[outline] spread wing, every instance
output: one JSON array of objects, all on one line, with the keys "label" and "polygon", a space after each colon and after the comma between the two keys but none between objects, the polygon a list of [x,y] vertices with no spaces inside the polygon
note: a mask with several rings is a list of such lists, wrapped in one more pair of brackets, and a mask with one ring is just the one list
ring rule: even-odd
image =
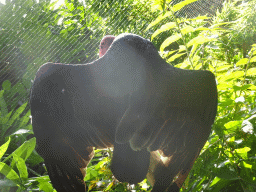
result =
[{"label": "spread wing", "polygon": [[[122,34],[115,39],[106,54],[99,59],[89,64],[83,65],[48,64],[41,67],[37,73],[32,89],[30,98],[33,129],[37,140],[38,152],[43,157],[53,185],[58,191],[85,191],[83,179],[85,172],[81,169],[86,167],[93,155],[93,147],[102,148],[115,146],[111,167],[112,172],[118,180],[133,183],[137,183],[143,180],[149,170],[153,172],[152,183],[154,183],[153,191],[162,191],[168,188],[175,175],[184,173],[189,170],[208,137],[216,114],[217,102],[217,95],[216,86],[213,74],[207,71],[194,71],[178,69],[170,66],[159,55],[152,43],[136,35],[128,34]],[[157,150],[165,157],[166,161],[156,166],[152,166],[152,158]]]},{"label": "spread wing", "polygon": [[[85,187],[83,179],[85,172],[79,168],[86,168],[90,160],[93,156],[93,148],[89,145],[91,142],[91,137],[85,129],[80,125],[76,119],[73,107],[68,92],[73,91],[68,88],[66,83],[64,83],[63,78],[72,78],[73,74],[68,72],[71,68],[71,66],[52,64],[49,63],[42,66],[37,73],[31,92],[30,102],[31,108],[33,130],[37,140],[37,152],[44,158],[46,167],[54,187],[58,191],[64,191],[68,192],[77,191],[85,191]],[[61,72],[67,72],[67,77]]]},{"label": "spread wing", "polygon": [[130,50],[137,53],[132,56],[137,59],[135,65],[142,66],[140,74],[144,75],[142,83],[138,79],[139,88],[134,86],[130,93],[128,106],[117,127],[115,137],[115,141],[120,144],[129,143],[131,148],[135,151],[143,151],[146,149],[151,152],[158,150],[161,155],[165,158],[164,166],[169,168],[163,171],[162,168],[156,169],[155,179],[153,191],[157,191],[168,188],[170,182],[178,173],[183,174],[188,170],[190,170],[195,160],[206,141],[211,131],[211,125],[213,124],[217,110],[217,89],[214,75],[208,71],[184,70],[173,67],[169,65],[160,57],[152,44],[148,41],[137,36],[131,35],[121,42]]}]

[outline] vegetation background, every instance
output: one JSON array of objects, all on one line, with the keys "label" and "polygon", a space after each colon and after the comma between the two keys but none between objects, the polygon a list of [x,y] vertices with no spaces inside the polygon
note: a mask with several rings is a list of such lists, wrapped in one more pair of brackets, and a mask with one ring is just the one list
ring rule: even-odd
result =
[{"label": "vegetation background", "polygon": [[[256,0],[234,0],[230,1],[218,0],[199,1],[193,0],[114,0],[64,0],[61,6],[50,0],[6,0],[4,4],[0,3],[0,85],[2,85],[0,92],[0,192],[19,191],[41,191],[50,192],[54,191],[49,179],[42,159],[35,150],[36,146],[30,119],[29,98],[30,89],[36,72],[41,65],[47,62],[66,63],[87,63],[98,58],[99,43],[102,37],[108,34],[117,35],[124,32],[134,33],[150,39],[154,44],[163,58],[173,66],[188,69],[199,69],[212,71],[216,77],[219,98],[217,118],[212,128],[212,133],[184,184],[181,191],[204,191],[219,192],[242,191],[247,192],[256,191],[256,76]],[[109,168],[111,153],[111,149],[105,150],[96,150],[96,155],[88,167],[85,180],[90,191],[150,191],[151,187],[146,179],[139,184],[130,186],[126,183],[120,183],[114,179]]]}]

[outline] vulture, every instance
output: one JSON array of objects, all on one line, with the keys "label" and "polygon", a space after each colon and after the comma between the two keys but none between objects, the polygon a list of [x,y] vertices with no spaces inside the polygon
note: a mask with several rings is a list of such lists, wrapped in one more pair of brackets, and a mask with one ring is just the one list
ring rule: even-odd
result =
[{"label": "vulture", "polygon": [[131,184],[140,183],[146,176],[152,185],[152,192],[173,191],[179,191],[201,150],[208,138],[217,112],[217,91],[215,77],[211,72],[200,70],[186,70],[173,67],[161,58],[157,50],[151,42],[137,35],[125,33],[117,36],[108,36],[103,39],[100,46],[100,58],[90,63],[84,64],[65,64],[47,63],[41,66],[37,72],[31,90],[30,100],[33,129],[37,144],[37,151],[43,158],[53,186],[58,192],[83,192],[87,190],[84,181],[87,166],[94,155],[94,148],[99,149],[113,147],[113,156],[111,162],[111,170],[115,178],[121,182],[127,182]]}]

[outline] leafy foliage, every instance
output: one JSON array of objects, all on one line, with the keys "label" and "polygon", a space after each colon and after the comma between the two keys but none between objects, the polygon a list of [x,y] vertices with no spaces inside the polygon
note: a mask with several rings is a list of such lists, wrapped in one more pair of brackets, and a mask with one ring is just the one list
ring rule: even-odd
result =
[{"label": "leafy foliage", "polygon": [[[132,32],[148,38],[151,34],[151,39],[159,50],[160,54],[171,64],[184,69],[199,69],[212,71],[216,77],[219,98],[218,113],[211,135],[183,186],[181,191],[256,191],[255,161],[256,147],[255,131],[256,127],[256,82],[255,78],[256,74],[256,35],[255,23],[256,19],[255,0],[245,1],[232,1],[224,3],[222,11],[217,13],[215,17],[199,16],[195,18],[177,18],[175,13],[196,0],[184,0],[172,6],[169,1],[121,0],[116,1],[90,0],[81,1],[73,0],[65,0],[63,5],[56,8],[56,3],[49,0],[42,0],[38,2],[34,0],[7,0],[5,5],[0,5],[0,72],[2,88],[0,92],[0,174],[1,190],[32,191],[40,190],[48,192],[54,191],[41,158],[35,151],[35,142],[30,121],[30,113],[28,105],[28,98],[31,82],[38,68],[45,62],[80,63],[86,63],[97,58],[99,40],[106,34],[116,35],[123,32]],[[121,191],[135,190],[140,191],[149,191],[150,187],[146,180],[135,186],[130,186],[125,183],[120,183],[113,178],[109,168],[112,151],[108,150],[96,150],[95,157],[89,165],[85,179],[90,190]]]},{"label": "leafy foliage", "polygon": [[[256,107],[255,103],[256,95],[255,77],[256,73],[255,66],[256,42],[254,38],[256,33],[254,24],[256,17],[254,10],[255,1],[244,2],[236,1],[237,2],[226,3],[221,13],[217,13],[211,24],[206,17],[200,16],[194,19],[178,18],[174,16],[176,9],[171,8],[170,11],[159,17],[148,26],[148,29],[159,22],[164,18],[169,17],[170,21],[165,24],[152,35],[152,40],[161,33],[167,30],[173,30],[172,35],[165,40],[160,47],[161,54],[170,62],[175,61],[176,67],[187,69],[206,69],[211,71],[215,74],[217,82],[219,99],[218,110],[218,116],[213,127],[213,131],[209,139],[189,175],[183,187],[182,191],[256,191],[255,173],[255,135],[256,126],[255,119]],[[179,48],[175,50],[168,50],[168,46],[174,42],[178,42]],[[188,0],[184,4],[193,2]],[[204,24],[208,22],[208,27]]]},{"label": "leafy foliage", "polygon": [[[2,158],[3,166],[0,170],[0,174],[1,190],[10,191],[11,189],[20,191],[33,189],[37,189],[45,191],[54,191],[49,181],[49,177],[45,176],[46,170],[42,164],[43,160],[36,152],[32,146],[31,149],[34,152],[27,152],[31,156],[21,159],[21,154],[14,153],[21,145],[32,137],[32,127],[30,121],[30,113],[28,103],[31,84],[36,72],[41,65],[47,62],[76,63],[87,63],[97,58],[98,48],[100,40],[105,34],[111,34],[116,35],[123,32],[133,32],[142,35],[147,23],[151,21],[154,15],[150,11],[150,5],[145,1],[120,0],[118,1],[89,1],[65,0],[61,6],[57,7],[57,1],[43,0],[38,1],[32,0],[7,0],[5,5],[1,4],[0,9],[0,82],[3,88],[0,93],[0,105],[1,109],[0,128],[0,145],[6,146],[5,143],[11,137],[7,150],[0,150],[3,154]],[[87,179],[91,181],[91,189],[95,189],[99,185],[92,185],[102,180],[103,173]],[[125,189],[128,184],[114,183],[110,179],[106,183],[111,189],[117,187]],[[92,163],[88,170],[88,177],[102,168],[98,166],[94,169]],[[12,162],[14,158],[21,168],[15,169],[19,166]],[[10,174],[16,175],[14,177],[6,177]],[[25,170],[23,161],[25,161],[27,170]],[[20,177],[26,178],[24,179],[15,180]],[[109,171],[109,178],[113,178]],[[101,188],[107,187],[104,183]],[[139,15],[137,9],[142,11]],[[104,159],[108,160],[107,155]],[[97,159],[97,153],[95,159]]]}]

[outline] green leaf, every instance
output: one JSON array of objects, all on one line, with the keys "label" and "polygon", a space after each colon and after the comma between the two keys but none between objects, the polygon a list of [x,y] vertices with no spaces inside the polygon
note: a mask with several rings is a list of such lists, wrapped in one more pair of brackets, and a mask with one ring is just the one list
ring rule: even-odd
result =
[{"label": "green leaf", "polygon": [[250,60],[251,64],[252,62],[256,62],[256,56],[255,56],[251,58]]},{"label": "green leaf", "polygon": [[97,171],[93,169],[91,169],[90,174],[94,175],[93,176],[93,177],[97,177],[98,175],[98,171]]},{"label": "green leaf", "polygon": [[198,0],[186,0],[184,1],[183,1],[174,5],[172,9],[173,11],[174,12],[175,12],[181,9],[185,6],[194,2]]},{"label": "green leaf", "polygon": [[156,20],[155,20],[149,24],[145,31],[146,31],[152,27],[156,25],[161,21],[167,17],[172,16],[172,12],[170,11],[168,12],[167,12],[163,15],[158,16]]},{"label": "green leaf", "polygon": [[[31,140],[26,141],[17,149],[3,161],[6,161],[8,159],[14,154],[20,157],[26,161],[27,157],[28,158],[35,148],[36,144],[36,139],[34,138],[29,139]],[[14,162],[12,162],[12,167],[14,164]]]},{"label": "green leaf", "polygon": [[244,147],[244,148],[235,149],[235,152],[239,154],[243,159],[247,159],[247,152],[251,150],[252,149],[248,147]]},{"label": "green leaf", "polygon": [[49,176],[40,176],[42,177],[38,177],[34,179],[39,183],[39,189],[45,192],[53,192],[53,188],[51,184],[50,185],[50,180]]},{"label": "green leaf", "polygon": [[[195,31],[208,31],[212,29],[208,29],[210,28],[200,26],[201,27],[196,28]],[[207,18],[207,17],[206,16],[206,18]]]},{"label": "green leaf", "polygon": [[[240,175],[242,180],[243,180],[250,183],[254,183],[255,181],[255,177],[254,170],[252,170],[253,166],[253,165],[246,163],[248,162],[242,161],[239,164],[239,166],[241,169]],[[256,190],[252,187],[247,191],[254,191]]]},{"label": "green leaf", "polygon": [[228,133],[236,131],[236,129],[241,127],[242,123],[242,121],[229,121],[228,123],[224,124],[224,127],[227,129]]},{"label": "green leaf", "polygon": [[222,179],[232,180],[236,180],[239,179],[238,175],[235,171],[231,169],[226,165],[222,167],[218,169],[217,169],[216,173],[215,171],[216,176]]},{"label": "green leaf", "polygon": [[219,182],[220,180],[220,178],[216,177],[215,177],[212,182],[210,186],[212,186]]},{"label": "green leaf", "polygon": [[252,84],[245,84],[247,85],[239,86],[234,85],[233,88],[235,91],[243,91],[247,90],[251,91],[252,90],[256,90],[256,86]]},{"label": "green leaf", "polygon": [[167,23],[162,26],[161,27],[160,29],[156,30],[153,34],[151,39],[153,40],[156,36],[165,31],[172,29],[176,27],[176,23],[174,22],[170,22],[168,23]]},{"label": "green leaf", "polygon": [[230,81],[236,79],[240,79],[238,78],[244,77],[244,71],[234,71],[236,72],[232,72],[224,76],[223,77],[225,81]]},{"label": "green leaf", "polygon": [[209,191],[214,192],[219,192],[219,191],[233,181],[229,180],[221,179],[217,177],[215,177],[210,186],[211,188],[211,190]]},{"label": "green leaf", "polygon": [[168,51],[160,52],[163,56],[163,57],[167,57],[175,53],[176,52],[178,51],[176,50],[172,51]]},{"label": "green leaf", "polygon": [[11,168],[6,164],[2,162],[0,162],[0,173],[1,173],[7,177],[5,178],[7,178],[15,182],[17,182],[19,179],[19,177],[17,173]]},{"label": "green leaf", "polygon": [[65,0],[65,6],[70,10],[68,11],[73,11],[74,10],[74,6],[73,3],[69,3],[67,2],[69,1]]},{"label": "green leaf", "polygon": [[170,58],[166,61],[171,62],[185,54],[187,53],[182,53],[180,54],[176,54],[170,57]]},{"label": "green leaf", "polygon": [[200,182],[197,183],[195,188],[193,189],[196,191],[201,191],[202,185],[207,178],[205,175],[200,181]]},{"label": "green leaf", "polygon": [[179,48],[179,53],[182,53],[180,52],[186,51],[186,47],[184,45],[180,45]]},{"label": "green leaf", "polygon": [[175,67],[176,67],[184,69],[187,69],[190,65],[190,63],[186,61],[183,61],[185,62],[175,65]]},{"label": "green leaf", "polygon": [[243,167],[250,169],[252,169],[252,165],[247,163],[244,161],[241,162],[241,163]]},{"label": "green leaf", "polygon": [[196,37],[189,41],[187,45],[189,47],[195,44],[201,44],[212,41],[216,41],[214,40],[216,39],[207,37],[200,35]]},{"label": "green leaf", "polygon": [[217,87],[219,91],[222,90],[226,91],[227,89],[232,87],[232,84],[228,84],[220,83],[222,84],[218,84]]},{"label": "green leaf", "polygon": [[2,84],[3,89],[7,91],[9,91],[11,88],[11,82],[9,80],[5,80]]},{"label": "green leaf", "polygon": [[242,58],[244,59],[240,59],[236,64],[236,66],[242,65],[246,65],[247,64],[249,60],[246,58]]},{"label": "green leaf", "polygon": [[[12,111],[10,112],[6,115],[4,116],[1,123],[4,125],[6,125],[10,118],[12,114]],[[6,128],[7,130],[9,126],[7,124]]]},{"label": "green leaf", "polygon": [[52,192],[53,190],[53,186],[48,182],[40,182],[39,185],[39,190],[41,191],[48,192]]},{"label": "green leaf", "polygon": [[[198,45],[199,44],[194,44],[192,47],[190,55],[191,54],[192,55],[196,52]],[[196,54],[195,56],[197,56]]]},{"label": "green leaf", "polygon": [[23,116],[21,120],[21,122],[19,126],[19,128],[22,128],[24,126],[30,121],[31,111],[30,110],[26,113],[27,114]]},{"label": "green leaf", "polygon": [[[172,11],[169,11],[167,12],[163,15],[158,16],[156,20],[155,20],[149,24],[145,31],[146,31],[152,27],[156,25],[161,21],[166,18],[172,16],[173,14],[174,13],[182,8],[187,5],[196,1],[198,0],[186,0],[184,1],[183,1],[179,3],[178,3],[172,7]],[[203,20],[209,18],[205,16],[198,16],[198,17],[191,19],[186,19],[186,21],[193,20]]]},{"label": "green leaf", "polygon": [[251,109],[249,113],[251,114],[255,114],[256,112],[256,107],[252,109],[252,111]]},{"label": "green leaf", "polygon": [[0,160],[2,158],[6,151],[10,143],[11,139],[10,136],[8,140],[8,141],[1,146],[0,149]]},{"label": "green leaf", "polygon": [[27,105],[27,102],[25,103],[18,108],[14,113],[8,123],[10,124],[8,125],[12,125],[14,121],[20,117],[20,115],[25,109]]},{"label": "green leaf", "polygon": [[84,180],[88,181],[92,179],[90,178],[93,178],[89,172],[88,171],[89,168],[87,168],[86,175],[84,179]]},{"label": "green leaf", "polygon": [[182,34],[186,34],[194,31],[195,29],[194,28],[190,26],[187,26],[183,28],[182,27],[181,32]]},{"label": "green leaf", "polygon": [[13,158],[19,171],[20,175],[21,178],[23,179],[27,179],[28,177],[28,173],[26,165],[24,160],[15,154],[13,154]]},{"label": "green leaf", "polygon": [[105,190],[107,191],[111,191],[111,188],[114,186],[114,182],[111,182],[107,187]]},{"label": "green leaf", "polygon": [[0,93],[0,102],[1,116],[3,117],[7,115],[8,114],[8,110],[6,102],[5,102],[3,94],[4,94],[4,90],[1,90]]},{"label": "green leaf", "polygon": [[222,66],[218,66],[216,69],[217,72],[224,71],[229,69],[234,65],[224,65]]},{"label": "green leaf", "polygon": [[247,72],[246,74],[248,75],[255,76],[256,74],[256,68],[250,68]]},{"label": "green leaf", "polygon": [[234,23],[232,20],[231,22],[227,22],[219,23],[212,25],[211,28],[216,28],[223,25],[226,25]]},{"label": "green leaf", "polygon": [[182,37],[181,34],[174,34],[176,35],[172,35],[172,36],[167,38],[161,45],[160,47],[160,51],[164,51],[164,49],[172,43],[178,40]]}]

